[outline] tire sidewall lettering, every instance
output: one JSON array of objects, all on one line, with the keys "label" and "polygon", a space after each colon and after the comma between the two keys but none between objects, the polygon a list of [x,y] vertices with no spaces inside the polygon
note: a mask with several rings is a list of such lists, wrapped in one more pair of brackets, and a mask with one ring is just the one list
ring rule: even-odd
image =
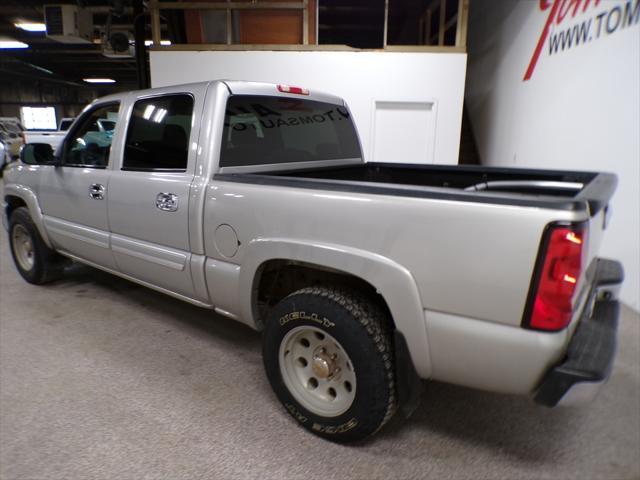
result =
[{"label": "tire sidewall lettering", "polygon": [[284,405],[285,407],[289,412],[299,423],[304,424],[308,421],[308,417],[307,417],[300,412],[296,406],[291,403],[285,403]]},{"label": "tire sidewall lettering", "polygon": [[[349,421],[336,425],[328,425],[319,423],[315,420],[311,425],[311,429],[317,432],[327,434],[336,434],[348,432],[358,425],[358,420],[353,416]],[[310,419],[302,413],[294,404],[287,402],[284,405],[288,412],[302,425],[306,424]]]},{"label": "tire sidewall lettering", "polygon": [[280,326],[284,326],[283,327],[292,321],[308,321],[313,322],[326,328],[330,328],[335,327],[335,323],[331,321],[325,317],[320,315],[316,313],[308,313],[304,311],[294,311],[284,315],[280,317],[279,322]]},{"label": "tire sidewall lettering", "polygon": [[355,428],[358,424],[358,420],[354,417],[348,421],[339,425],[334,426],[330,425],[323,425],[316,422],[312,423],[311,429],[317,432],[327,434],[335,434],[344,433]]}]

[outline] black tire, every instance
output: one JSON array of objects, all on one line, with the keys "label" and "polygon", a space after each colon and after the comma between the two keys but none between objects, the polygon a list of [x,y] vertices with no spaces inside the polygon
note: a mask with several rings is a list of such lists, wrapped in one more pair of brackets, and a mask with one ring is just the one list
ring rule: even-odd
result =
[{"label": "black tire", "polygon": [[[9,239],[10,247],[15,266],[22,277],[28,282],[34,284],[42,284],[50,282],[58,278],[62,275],[65,266],[66,260],[46,245],[31,218],[27,207],[18,207],[11,214],[9,224]],[[27,268],[18,260],[14,236],[14,232],[16,228],[21,228],[27,234],[32,246],[32,255],[33,263],[31,267]]]},{"label": "black tire", "polygon": [[[263,337],[263,360],[268,378],[275,393],[288,412],[307,430],[329,440],[342,443],[360,440],[375,433],[393,416],[397,408],[394,375],[394,355],[390,338],[390,320],[384,310],[375,302],[356,291],[344,288],[309,287],[296,291],[279,302],[270,314],[265,326]],[[290,332],[296,327],[314,327],[328,334],[338,341],[353,365],[353,373],[356,379],[355,396],[347,410],[336,416],[322,416],[312,412],[297,400],[285,384],[280,364],[280,346]]]}]

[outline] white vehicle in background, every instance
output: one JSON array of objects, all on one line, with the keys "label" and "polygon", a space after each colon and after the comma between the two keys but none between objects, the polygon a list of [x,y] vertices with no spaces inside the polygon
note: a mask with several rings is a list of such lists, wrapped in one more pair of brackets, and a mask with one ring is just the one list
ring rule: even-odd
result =
[{"label": "white vehicle in background", "polygon": [[24,132],[24,143],[45,143],[51,145],[52,149],[56,150],[65,137],[67,131],[73,122],[75,118],[62,118],[58,130],[33,130]]},{"label": "white vehicle in background", "polygon": [[0,179],[3,175],[4,169],[12,160],[9,152],[9,148],[7,144],[0,138]]},{"label": "white vehicle in background", "polygon": [[26,144],[33,143],[45,144],[49,144],[55,151],[64,138],[66,132],[62,132],[56,131],[50,130],[52,131],[26,131],[24,135]]},{"label": "white vehicle in background", "polygon": [[70,117],[68,118],[62,118],[60,122],[59,128],[58,130],[62,132],[66,132],[70,127],[73,123],[75,119],[75,117]]},{"label": "white vehicle in background", "polygon": [[17,117],[0,117],[0,139],[9,147],[9,154],[11,158],[17,158],[19,155],[21,146],[25,143],[24,138],[24,129]]}]

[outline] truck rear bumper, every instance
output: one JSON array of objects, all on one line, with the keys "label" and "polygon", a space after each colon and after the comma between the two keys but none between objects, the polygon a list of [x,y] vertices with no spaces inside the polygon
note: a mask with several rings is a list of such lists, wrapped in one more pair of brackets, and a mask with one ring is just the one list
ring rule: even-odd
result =
[{"label": "truck rear bumper", "polygon": [[534,396],[536,402],[545,406],[567,405],[585,402],[593,398],[600,388],[606,381],[611,371],[616,351],[619,310],[619,304],[615,296],[619,285],[623,279],[623,270],[620,263],[612,260],[598,259],[596,264],[593,285],[587,306],[569,346],[564,361],[547,372]]}]

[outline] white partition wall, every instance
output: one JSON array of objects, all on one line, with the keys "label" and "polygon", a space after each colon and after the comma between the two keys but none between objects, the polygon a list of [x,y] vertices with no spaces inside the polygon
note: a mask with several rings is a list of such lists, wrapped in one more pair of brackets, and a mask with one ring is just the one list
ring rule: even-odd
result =
[{"label": "white partition wall", "polygon": [[456,53],[390,52],[276,51],[153,51],[150,55],[152,85],[156,87],[182,83],[226,78],[288,84],[329,92],[345,98],[354,116],[360,135],[365,157],[369,161],[454,164],[458,162],[459,142],[466,67],[466,54]]},{"label": "white partition wall", "polygon": [[640,309],[640,0],[574,1],[486,0],[480,5],[472,5],[469,21],[469,59],[466,100],[482,163],[490,165],[602,171],[609,171],[618,174],[619,186],[612,203],[612,219],[600,252],[605,256],[622,260],[627,273],[621,298],[635,309]]}]

